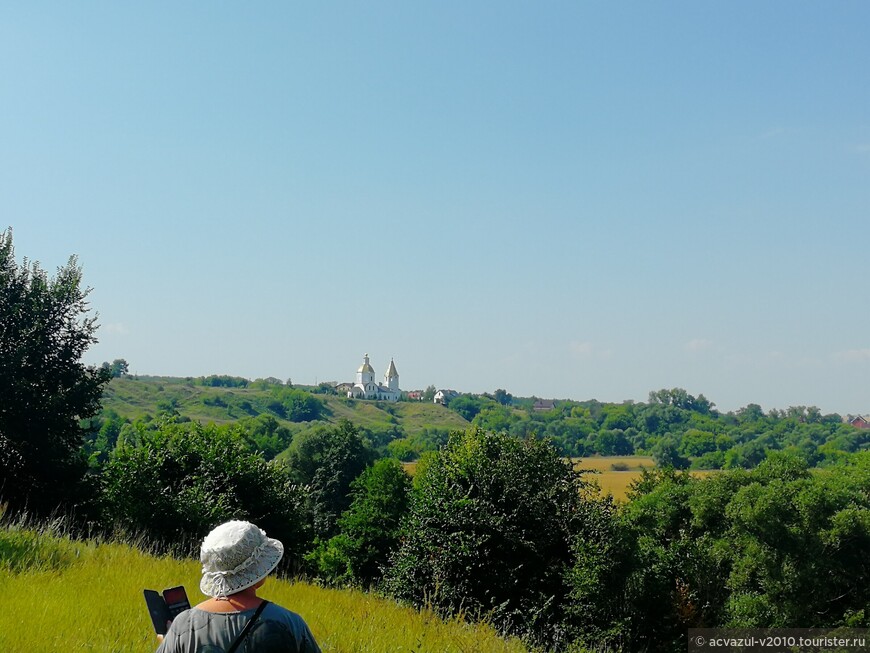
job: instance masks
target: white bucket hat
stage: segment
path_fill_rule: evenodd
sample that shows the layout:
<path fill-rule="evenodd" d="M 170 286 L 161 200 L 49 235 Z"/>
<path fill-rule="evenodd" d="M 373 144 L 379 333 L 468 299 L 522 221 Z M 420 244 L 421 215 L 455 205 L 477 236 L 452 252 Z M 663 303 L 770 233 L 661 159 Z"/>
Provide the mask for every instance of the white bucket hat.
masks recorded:
<path fill-rule="evenodd" d="M 229 521 L 213 529 L 205 538 L 201 547 L 202 576 L 200 588 L 204 595 L 215 597 L 225 597 L 253 586 L 275 569 L 283 555 L 284 547 L 280 541 L 267 537 L 265 531 L 246 521 Z"/>

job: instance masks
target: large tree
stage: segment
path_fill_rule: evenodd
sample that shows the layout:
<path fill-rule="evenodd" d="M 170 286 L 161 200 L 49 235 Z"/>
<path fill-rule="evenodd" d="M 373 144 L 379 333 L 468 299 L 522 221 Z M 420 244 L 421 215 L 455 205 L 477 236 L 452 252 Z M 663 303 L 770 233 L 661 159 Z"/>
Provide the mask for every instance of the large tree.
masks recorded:
<path fill-rule="evenodd" d="M 94 416 L 99 410 L 103 387 L 110 377 L 106 370 L 85 366 L 80 358 L 95 341 L 96 316 L 89 316 L 88 288 L 82 287 L 82 272 L 74 256 L 51 278 L 37 263 L 24 259 L 20 265 L 15 260 L 11 229 L 0 234 L 0 498 L 14 510 L 26 507 L 31 513 L 46 514 L 60 507 L 69 507 L 81 501 L 81 481 L 87 467 L 80 450 L 84 433 L 79 421 Z"/>
<path fill-rule="evenodd" d="M 352 504 L 338 520 L 340 533 L 321 545 L 314 555 L 321 573 L 333 579 L 367 586 L 378 581 L 381 577 L 390 555 L 400 541 L 402 520 L 407 513 L 411 480 L 398 461 L 391 459 L 380 459 L 372 466 L 366 469 L 351 484 Z"/>
<path fill-rule="evenodd" d="M 308 487 L 308 498 L 312 514 L 315 535 L 325 541 L 338 533 L 337 521 L 342 512 L 349 508 L 352 500 L 350 494 L 351 484 L 375 458 L 375 453 L 352 423 L 343 419 L 334 427 L 320 427 L 297 436 L 287 452 L 286 461 L 295 480 L 300 484 Z"/>
<path fill-rule="evenodd" d="M 385 576 L 387 588 L 399 598 L 421 605 L 431 605 L 445 612 L 482 616 L 500 628 L 541 638 L 550 646 L 559 638 L 556 627 L 569 589 L 565 577 L 572 560 L 572 542 L 578 533 L 585 533 L 599 507 L 589 488 L 549 443 L 533 438 L 522 440 L 503 434 L 494 434 L 473 427 L 463 433 L 453 433 L 447 445 L 418 467 L 409 513 L 399 547 Z"/>

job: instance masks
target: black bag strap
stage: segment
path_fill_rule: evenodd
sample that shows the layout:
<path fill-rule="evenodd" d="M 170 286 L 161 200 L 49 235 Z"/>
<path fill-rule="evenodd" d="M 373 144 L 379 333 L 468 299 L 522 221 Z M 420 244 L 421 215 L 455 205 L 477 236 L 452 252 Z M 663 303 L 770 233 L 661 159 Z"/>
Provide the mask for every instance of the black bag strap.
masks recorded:
<path fill-rule="evenodd" d="M 234 653 L 238 647 L 242 642 L 266 606 L 269 601 L 263 600 L 256 610 L 254 614 L 247 623 L 244 628 L 229 648 L 226 653 Z"/>

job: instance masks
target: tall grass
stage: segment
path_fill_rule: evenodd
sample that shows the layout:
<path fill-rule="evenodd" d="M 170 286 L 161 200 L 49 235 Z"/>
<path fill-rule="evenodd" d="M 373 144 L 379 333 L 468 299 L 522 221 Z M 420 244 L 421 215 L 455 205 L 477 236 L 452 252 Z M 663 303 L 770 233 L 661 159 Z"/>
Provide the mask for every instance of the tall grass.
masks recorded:
<path fill-rule="evenodd" d="M 179 584 L 185 585 L 192 604 L 205 598 L 198 591 L 200 568 L 196 561 L 150 556 L 132 545 L 75 540 L 62 534 L 38 531 L 18 526 L 0 527 L 0 650 L 11 652 L 54 651 L 146 652 L 155 650 L 157 643 L 142 595 L 142 588 L 160 589 Z M 470 625 L 457 620 L 444 622 L 433 613 L 411 609 L 385 599 L 355 591 L 328 589 L 304 583 L 269 579 L 260 594 L 304 616 L 325 653 L 427 651 L 501 653 L 520 653 L 526 650 L 518 640 L 505 640 L 487 625 Z"/>

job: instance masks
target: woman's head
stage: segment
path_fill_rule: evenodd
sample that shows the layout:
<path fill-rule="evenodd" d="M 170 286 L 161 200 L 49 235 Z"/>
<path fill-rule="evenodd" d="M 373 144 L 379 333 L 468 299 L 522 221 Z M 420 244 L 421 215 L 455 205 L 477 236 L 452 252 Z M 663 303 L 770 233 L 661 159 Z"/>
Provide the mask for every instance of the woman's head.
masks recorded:
<path fill-rule="evenodd" d="M 283 554 L 283 546 L 280 541 L 267 537 L 265 532 L 253 524 L 243 521 L 230 521 L 215 528 L 205 538 L 201 547 L 202 576 L 200 588 L 205 595 L 216 597 L 225 597 L 256 585 L 275 569 Z"/>

